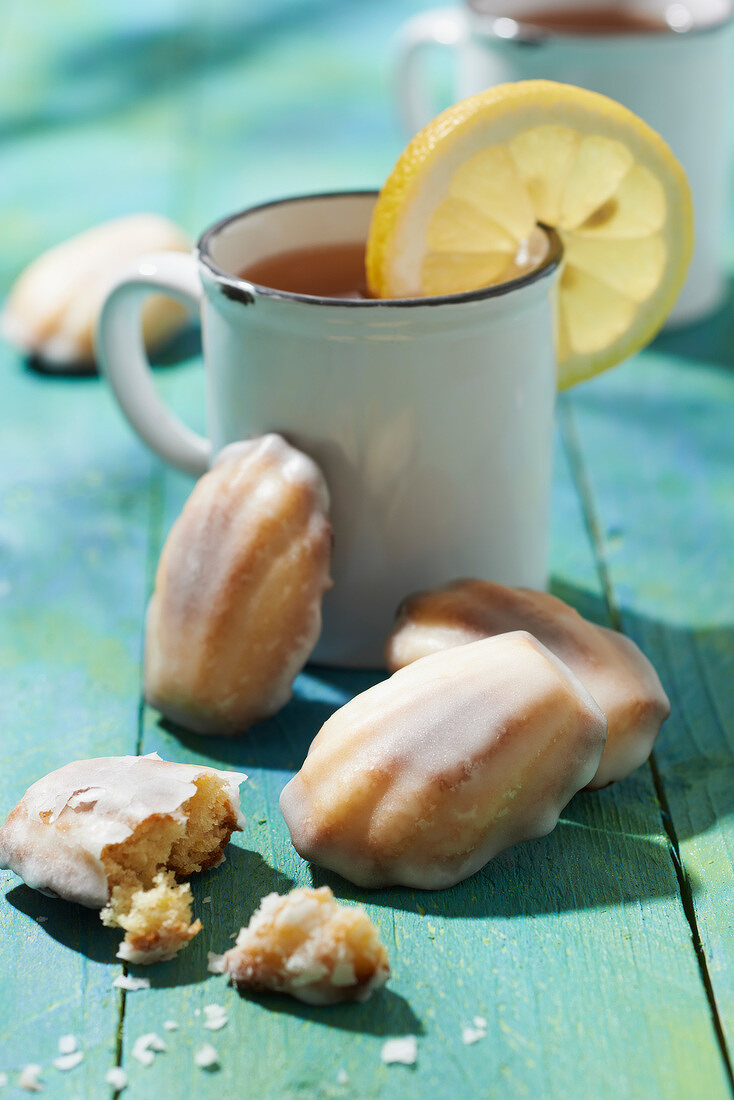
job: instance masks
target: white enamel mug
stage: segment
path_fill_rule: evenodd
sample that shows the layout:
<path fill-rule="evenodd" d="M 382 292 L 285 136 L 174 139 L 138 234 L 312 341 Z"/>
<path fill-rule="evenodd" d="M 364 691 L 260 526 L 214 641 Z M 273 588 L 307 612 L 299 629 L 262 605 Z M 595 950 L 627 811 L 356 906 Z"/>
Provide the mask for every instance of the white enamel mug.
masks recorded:
<path fill-rule="evenodd" d="M 555 371 L 551 294 L 562 253 L 559 240 L 551 233 L 546 258 L 538 268 L 512 282 L 450 297 L 406 300 L 350 300 L 293 294 L 247 283 L 235 274 L 246 266 L 290 248 L 366 240 L 375 192 L 297 197 L 257 207 L 222 220 L 203 234 L 195 256 L 166 252 L 139 260 L 115 283 L 104 304 L 98 334 L 98 357 L 126 417 L 145 442 L 167 462 L 195 476 L 207 471 L 212 455 L 232 441 L 276 430 L 319 463 L 329 485 L 334 536 L 333 587 L 324 599 L 324 630 L 314 657 L 324 663 L 360 667 L 382 666 L 383 649 L 398 603 L 411 591 L 467 574 L 542 589 L 546 581 Z M 160 291 L 200 304 L 206 374 L 208 438 L 199 437 L 173 417 L 156 394 L 140 337 L 140 311 L 147 294 Z"/>
<path fill-rule="evenodd" d="M 410 133 L 422 128 L 440 109 L 430 92 L 424 62 L 428 47 L 442 46 L 456 52 L 455 99 L 461 99 L 498 83 L 539 78 L 559 81 L 598 91 L 626 105 L 662 135 L 681 162 L 691 183 L 696 221 L 696 241 L 688 277 L 668 323 L 685 324 L 712 312 L 721 302 L 725 291 L 724 246 L 727 227 L 727 181 L 729 165 L 729 112 L 732 98 L 731 39 L 732 0 L 688 0 L 684 3 L 657 0 L 549 0 L 469 0 L 464 5 L 424 12 L 405 24 L 397 39 L 396 73 L 399 107 Z M 670 30 L 617 34 L 574 34 L 539 29 L 523 19 L 533 13 L 616 8 L 667 21 Z"/>

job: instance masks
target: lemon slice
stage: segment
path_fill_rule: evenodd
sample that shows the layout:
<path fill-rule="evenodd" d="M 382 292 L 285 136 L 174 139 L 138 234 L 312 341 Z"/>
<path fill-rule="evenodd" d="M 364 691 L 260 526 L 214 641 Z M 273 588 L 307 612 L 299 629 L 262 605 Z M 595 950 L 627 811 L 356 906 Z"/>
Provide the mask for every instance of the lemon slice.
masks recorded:
<path fill-rule="evenodd" d="M 693 245 L 693 221 L 690 191 L 684 172 L 665 142 L 645 123 L 621 105 L 596 93 L 546 80 L 502 84 L 459 103 L 436 118 L 410 142 L 381 191 L 372 220 L 367 249 L 367 273 L 371 293 L 382 298 L 421 297 L 465 292 L 513 279 L 537 262 L 538 224 L 554 227 L 563 242 L 564 256 L 556 296 L 556 342 L 560 389 L 586 379 L 626 358 L 648 342 L 664 322 L 684 281 Z"/>

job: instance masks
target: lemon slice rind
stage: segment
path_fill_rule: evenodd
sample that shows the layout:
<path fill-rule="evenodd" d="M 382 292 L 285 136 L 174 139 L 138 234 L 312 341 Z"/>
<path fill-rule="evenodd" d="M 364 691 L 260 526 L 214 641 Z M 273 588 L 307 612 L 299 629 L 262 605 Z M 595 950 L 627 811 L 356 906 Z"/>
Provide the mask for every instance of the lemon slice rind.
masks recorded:
<path fill-rule="evenodd" d="M 465 292 L 503 279 L 503 255 L 512 263 L 512 242 L 521 240 L 538 221 L 556 227 L 568 251 L 557 289 L 557 346 L 560 388 L 566 388 L 623 360 L 648 343 L 666 320 L 685 278 L 693 243 L 691 197 L 685 174 L 665 142 L 645 123 L 621 105 L 597 93 L 547 81 L 528 81 L 498 86 L 449 108 L 413 139 L 399 159 L 376 204 L 367 249 L 367 273 L 371 291 L 378 297 L 398 298 Z"/>

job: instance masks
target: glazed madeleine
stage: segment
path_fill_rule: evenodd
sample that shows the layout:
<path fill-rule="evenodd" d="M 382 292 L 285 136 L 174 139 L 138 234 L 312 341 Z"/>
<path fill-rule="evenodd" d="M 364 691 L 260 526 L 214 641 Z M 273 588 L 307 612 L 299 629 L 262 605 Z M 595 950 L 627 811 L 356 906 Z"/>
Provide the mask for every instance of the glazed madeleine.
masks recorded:
<path fill-rule="evenodd" d="M 670 713 L 670 704 L 653 666 L 637 646 L 625 635 L 589 622 L 561 600 L 545 592 L 509 587 L 481 580 L 459 580 L 443 587 L 409 596 L 401 605 L 386 648 L 386 662 L 392 672 L 430 653 L 510 631 L 525 630 L 535 636 L 570 667 L 602 708 L 608 720 L 607 742 L 599 768 L 588 786 L 593 790 L 625 777 L 647 760 L 662 724 Z"/>
<path fill-rule="evenodd" d="M 400 885 L 428 889 L 445 888 L 467 877 L 508 846 L 551 832 L 563 807 L 595 774 L 606 739 L 606 720 L 597 704 L 565 665 L 530 634 L 517 632 L 447 650 L 421 659 L 350 701 L 326 722 L 312 744 L 302 769 L 282 791 L 280 806 L 296 849 L 305 859 L 335 871 L 360 886 Z"/>
<path fill-rule="evenodd" d="M 147 618 L 144 679 L 146 700 L 179 725 L 198 733 L 235 735 L 281 708 L 290 698 L 293 681 L 313 650 L 321 630 L 321 596 L 330 587 L 331 529 L 328 517 L 328 490 L 315 462 L 273 434 L 225 447 L 212 469 L 199 480 L 171 531 L 161 555 Z"/>
<path fill-rule="evenodd" d="M 126 935 L 117 956 L 131 962 L 148 963 L 171 958 L 201 930 L 201 921 L 191 921 L 192 894 L 188 885 L 177 881 L 222 862 L 232 832 L 243 827 L 237 790 L 245 774 L 169 762 L 155 755 L 111 757 L 74 761 L 36 781 L 26 792 L 0 831 L 0 867 L 13 869 L 31 888 L 101 911 L 103 923 L 125 929 Z"/>

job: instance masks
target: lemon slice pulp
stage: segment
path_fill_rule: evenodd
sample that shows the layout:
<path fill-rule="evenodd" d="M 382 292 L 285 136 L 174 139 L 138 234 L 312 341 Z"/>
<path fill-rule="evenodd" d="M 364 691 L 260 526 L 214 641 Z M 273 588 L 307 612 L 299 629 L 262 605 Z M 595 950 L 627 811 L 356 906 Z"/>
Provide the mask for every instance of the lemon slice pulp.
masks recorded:
<path fill-rule="evenodd" d="M 667 317 L 684 280 L 693 244 L 693 220 L 690 192 L 684 172 L 666 144 L 649 126 L 621 105 L 594 92 L 545 81 L 527 81 L 497 86 L 445 110 L 410 142 L 384 186 L 375 207 L 367 247 L 367 274 L 371 292 L 377 297 L 398 298 L 456 294 L 506 281 L 539 263 L 538 224 L 554 227 L 563 241 L 564 256 L 556 294 L 556 348 L 561 389 L 592 376 L 626 358 L 649 341 Z"/>

